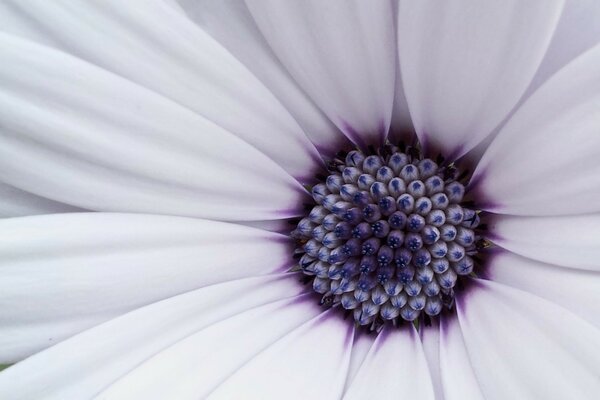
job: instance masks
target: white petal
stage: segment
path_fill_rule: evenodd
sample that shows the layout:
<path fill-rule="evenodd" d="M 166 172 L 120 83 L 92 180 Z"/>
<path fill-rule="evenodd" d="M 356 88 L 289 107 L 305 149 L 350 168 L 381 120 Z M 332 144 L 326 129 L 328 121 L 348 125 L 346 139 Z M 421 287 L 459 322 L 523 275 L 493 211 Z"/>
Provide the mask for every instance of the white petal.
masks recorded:
<path fill-rule="evenodd" d="M 170 398 L 179 400 L 204 398 L 221 382 L 266 348 L 299 326 L 322 312 L 313 295 L 309 294 L 268 304 L 248 311 L 207 327 L 207 328 L 186 338 L 163 350 L 122 377 L 98 396 L 102 399 L 166 399 Z"/>
<path fill-rule="evenodd" d="M 600 2 L 593 0 L 566 0 L 564 8 L 547 52 L 527 92 L 527 97 L 556 72 L 585 51 L 600 43 Z"/>
<path fill-rule="evenodd" d="M 230 131 L 265 153 L 298 179 L 311 175 L 307 170 L 319 162 L 318 154 L 293 118 L 259 80 L 228 52 L 172 5 L 156 0 L 145 1 L 142 8 L 137 3 L 114 0 L 95 2 L 80 0 L 65 2 L 37 2 L 33 5 L 16 0 L 8 3 L 11 22 L 7 31 L 25 36 L 63 50 L 152 90 Z M 26 34 L 32 30 L 38 34 Z"/>
<path fill-rule="evenodd" d="M 318 0 L 287 2 L 275 0 L 247 0 L 247 4 L 258 26 L 275 53 L 294 78 L 333 122 L 352 140 L 361 147 L 368 143 L 375 144 L 383 139 L 390 125 L 394 93 L 396 51 L 391 1 L 366 2 L 359 0 L 332 0 L 325 2 Z"/>
<path fill-rule="evenodd" d="M 466 1 L 439 2 L 435 0 L 413 1 L 400 1 L 398 29 L 398 40 L 402 79 L 410 111 L 417 134 L 430 153 L 441 149 L 448 158 L 456 158 L 466 153 L 490 133 L 514 106 L 529 84 L 544 55 L 560 15 L 563 1 L 532 0 L 528 1 L 513 0 L 491 3 Z"/>
<path fill-rule="evenodd" d="M 532 259 L 566 267 L 592 270 L 600 272 L 600 255 L 598 251 L 600 247 L 600 215 L 582 215 L 580 216 L 541 217 L 495 216 L 489 226 L 489 231 L 493 242 L 513 252 Z"/>
<path fill-rule="evenodd" d="M 0 180 L 19 188 L 55 200 L 93 210 L 144 212 L 241 220 L 274 219 L 296 214 L 304 188 L 270 159 L 240 139 L 200 116 L 163 97 L 123 79 L 60 52 L 7 35 L 0 35 L 0 56 L 3 60 L 0 66 Z"/>
<path fill-rule="evenodd" d="M 298 122 L 310 140 L 314 143 L 321 153 L 332 155 L 348 140 L 314 103 L 293 79 L 289 73 L 277 58 L 256 25 L 245 3 L 238 0 L 178 0 L 189 17 L 223 45 L 271 90 Z"/>
<path fill-rule="evenodd" d="M 510 252 L 499 252 L 490 259 L 484 273 L 485 277 L 491 280 L 526 291 L 548 300 L 568 309 L 596 326 L 600 327 L 600 276 L 600 272 L 595 272 L 564 268 L 553 265 L 535 261 L 522 257 Z"/>
<path fill-rule="evenodd" d="M 353 324 L 341 319 L 339 315 L 334 314 L 335 310 L 330 310 L 303 325 L 281 339 L 244 365 L 212 392 L 206 399 L 234 399 L 240 397 L 240 388 L 243 388 L 243 397 L 248 400 L 305 399 L 333 399 L 341 396 L 347 372 L 354 330 Z"/>
<path fill-rule="evenodd" d="M 0 244 L 0 334 L 0 347 L 4 361 L 18 360 L 84 329 L 143 305 L 194 289 L 223 281 L 284 271 L 291 266 L 290 246 L 281 235 L 238 225 L 186 218 L 129 214 L 89 213 L 71 213 L 6 219 L 0 220 L 0 229 L 3 238 Z"/>
<path fill-rule="evenodd" d="M 440 359 L 439 368 L 441 373 L 444 395 L 444 399 L 449 400 L 483 400 L 486 398 L 482 394 L 469 357 L 459 323 L 455 317 L 452 316 L 442 321 L 440 327 L 440 342 L 439 347 Z"/>
<path fill-rule="evenodd" d="M 348 400 L 354 399 L 361 400 L 370 398 L 380 400 L 409 398 L 420 399 L 435 399 L 428 368 L 419 337 L 413 326 L 406 329 L 386 328 L 380 333 L 343 399 Z"/>
<path fill-rule="evenodd" d="M 399 142 L 413 136 L 414 128 L 410 114 L 402 80 L 399 60 L 396 61 L 396 73 L 395 90 L 393 106 L 391 126 L 389 134 L 389 140 Z M 392 1 L 393 10 L 393 14 L 397 16 L 399 7 L 399 1 L 396 0 Z M 398 33 L 398 18 L 395 18 L 395 22 L 396 36 Z"/>
<path fill-rule="evenodd" d="M 483 207 L 493 212 L 522 215 L 565 215 L 600 211 L 600 164 L 598 160 L 600 145 L 598 130 L 600 123 L 600 44 L 575 60 L 547 81 L 512 117 L 491 144 L 478 165 L 473 177 L 481 196 L 488 204 Z"/>
<path fill-rule="evenodd" d="M 13 217 L 42 214 L 82 211 L 81 209 L 54 201 L 26 192 L 4 183 L 0 182 L 0 217 Z"/>
<path fill-rule="evenodd" d="M 458 298 L 458 316 L 469 356 L 484 397 L 489 400 L 524 399 L 594 399 L 600 391 L 598 372 L 600 365 L 600 331 L 596 328 L 562 308 L 530 294 L 490 281 L 471 282 L 478 286 L 466 296 Z"/>
<path fill-rule="evenodd" d="M 374 337 L 362 329 L 355 331 L 355 335 L 351 351 L 347 376 L 345 384 L 344 391 L 351 385 L 374 342 Z"/>
<path fill-rule="evenodd" d="M 287 275 L 252 278 L 225 283 L 186 293 L 139 309 L 68 339 L 13 366 L 0 374 L 0 398 L 21 399 L 89 399 L 119 378 L 162 350 L 206 327 L 249 309 L 281 299 L 297 296 L 305 288 Z"/>
<path fill-rule="evenodd" d="M 440 332 L 439 321 L 433 319 L 430 326 L 424 326 L 419 332 L 424 353 L 429 369 L 431 376 L 431 380 L 436 400 L 444 400 L 443 388 L 442 386 L 440 366 Z"/>

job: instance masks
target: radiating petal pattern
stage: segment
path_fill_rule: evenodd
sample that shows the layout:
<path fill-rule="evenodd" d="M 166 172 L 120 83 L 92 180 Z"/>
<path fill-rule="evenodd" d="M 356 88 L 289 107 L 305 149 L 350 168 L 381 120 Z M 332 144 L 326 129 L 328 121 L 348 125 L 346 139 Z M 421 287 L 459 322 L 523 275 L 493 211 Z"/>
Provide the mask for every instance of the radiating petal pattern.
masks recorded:
<path fill-rule="evenodd" d="M 568 309 L 596 326 L 600 327 L 600 272 L 587 271 L 560 267 L 522 257 L 510 252 L 499 252 L 489 260 L 485 270 L 485 277 L 493 281 L 526 291 L 548 300 Z"/>
<path fill-rule="evenodd" d="M 425 326 L 419 332 L 424 354 L 427 361 L 429 371 L 431 375 L 431 380 L 436 400 L 444 400 L 443 388 L 442 386 L 440 366 L 440 332 L 439 321 L 433 320 L 429 326 Z"/>
<path fill-rule="evenodd" d="M 493 216 L 493 222 L 489 224 L 489 232 L 494 243 L 510 251 L 535 260 L 566 267 L 584 269 L 600 272 L 600 260 L 599 256 L 600 242 L 600 214 L 571 216 L 545 217 Z"/>
<path fill-rule="evenodd" d="M 285 2 L 274 0 L 247 0 L 247 4 L 258 26 L 275 53 L 294 78 L 333 122 L 352 140 L 358 145 L 377 144 L 382 141 L 390 125 L 393 105 L 396 57 L 393 16 L 391 2 L 387 1 L 366 2 L 358 0 L 332 0 L 328 1 L 312 0 Z"/>
<path fill-rule="evenodd" d="M 276 219 L 297 214 L 303 187 L 273 161 L 240 139 L 202 117 L 155 93 L 61 52 L 11 36 L 0 34 L 0 119 L 0 179 L 16 187 L 51 199 L 94 210 L 143 212 L 241 220 Z"/>
<path fill-rule="evenodd" d="M 580 214 L 600 211 L 600 136 L 598 132 L 600 122 L 600 45 L 597 45 L 562 69 L 535 92 L 513 116 L 490 145 L 474 172 L 475 188 L 484 201 L 483 208 L 492 212 L 530 216 L 541 215 L 563 215 Z"/>
<path fill-rule="evenodd" d="M 307 399 L 332 399 L 341 397 L 347 372 L 354 332 L 354 327 L 333 314 L 337 310 L 330 310 L 301 326 L 284 337 L 256 356 L 238 370 L 211 393 L 206 399 L 232 399 L 240 397 L 240 388 L 243 388 L 243 397 L 248 400 Z"/>
<path fill-rule="evenodd" d="M 400 1 L 398 28 L 398 42 L 402 79 L 410 111 L 416 132 L 422 144 L 431 152 L 441 150 L 448 158 L 457 158 L 466 153 L 490 133 L 515 105 L 529 84 L 545 53 L 557 23 L 563 4 L 562 0 L 551 1 L 539 0 L 527 1 L 513 0 L 497 2 L 474 2 L 466 0 L 445 2 L 433 0 L 415 1 Z"/>
<path fill-rule="evenodd" d="M 53 201 L 16 188 L 7 184 L 0 182 L 0 217 L 13 217 L 42 214 L 83 211 L 79 208 Z"/>
<path fill-rule="evenodd" d="M 290 265 L 290 248 L 284 236 L 239 225 L 185 218 L 131 214 L 89 213 L 71 213 L 6 219 L 0 220 L 0 310 L 0 338 L 1 362 L 18 360 L 84 329 L 140 306 L 207 285 L 244 277 L 263 275 L 287 269 Z"/>
<path fill-rule="evenodd" d="M 361 329 L 362 330 L 356 330 L 352 348 L 351 351 L 344 392 L 351 385 L 374 342 L 374 337 Z"/>
<path fill-rule="evenodd" d="M 263 152 L 297 178 L 310 177 L 309 169 L 319 162 L 318 153 L 296 122 L 275 97 L 251 72 L 225 49 L 199 28 L 171 4 L 156 0 L 143 1 L 143 6 L 136 2 L 113 0 L 96 1 L 80 0 L 64 2 L 37 0 L 25 3 L 15 0 L 2 3 L 0 11 L 6 14 L 3 20 L 10 20 L 0 30 L 21 35 L 60 49 L 145 87 L 202 116 L 238 136 Z"/>
<path fill-rule="evenodd" d="M 400 330 L 394 327 L 385 328 L 378 336 L 361 366 L 355 378 L 342 399 L 347 400 L 361 400 L 371 398 L 381 400 L 392 399 L 413 398 L 421 400 L 434 400 L 434 393 L 428 368 L 419 337 L 415 329 L 411 326 L 406 329 Z"/>
<path fill-rule="evenodd" d="M 195 333 L 218 322 L 255 307 L 282 299 L 299 295 L 304 288 L 287 275 L 250 278 L 216 285 L 186 293 L 139 309 L 68 339 L 9 368 L 0 375 L 0 398 L 13 400 L 48 399 L 89 399 L 157 353 Z"/>
<path fill-rule="evenodd" d="M 594 399 L 600 390 L 598 367 L 600 363 L 600 331 L 596 328 L 563 308 L 533 295 L 493 282 L 479 280 L 470 284 L 477 285 L 467 296 L 459 297 L 457 306 L 459 321 L 471 363 L 485 399 L 492 400 L 519 399 Z"/>
<path fill-rule="evenodd" d="M 321 153 L 331 156 L 348 140 L 314 103 L 294 80 L 275 55 L 259 30 L 244 1 L 236 0 L 178 0 L 189 17 L 223 45 L 269 88 L 298 122 L 310 140 L 314 143 Z"/>
<path fill-rule="evenodd" d="M 440 325 L 439 360 L 439 367 L 443 388 L 444 400 L 485 400 L 474 372 L 460 327 L 456 318 L 452 316 L 443 320 Z"/>
<path fill-rule="evenodd" d="M 170 398 L 179 400 L 204 398 L 217 386 L 247 362 L 281 338 L 305 322 L 313 318 L 322 311 L 311 295 L 282 300 L 250 310 L 215 324 L 176 343 L 149 359 L 121 378 L 100 394 L 97 398 L 120 399 L 129 399 Z M 246 390 L 242 389 L 237 394 L 243 398 Z"/>
<path fill-rule="evenodd" d="M 565 5 L 558 24 L 549 46 L 548 50 L 525 96 L 527 96 L 534 92 L 539 86 L 560 69 L 585 51 L 600 43 L 600 2 L 593 0 L 566 0 Z"/>

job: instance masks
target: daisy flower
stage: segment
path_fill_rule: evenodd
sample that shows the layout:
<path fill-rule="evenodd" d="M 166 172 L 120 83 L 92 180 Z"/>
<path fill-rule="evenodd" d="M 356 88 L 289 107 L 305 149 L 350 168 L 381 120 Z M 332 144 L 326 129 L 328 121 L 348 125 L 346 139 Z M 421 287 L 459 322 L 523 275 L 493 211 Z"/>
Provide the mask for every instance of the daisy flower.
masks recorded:
<path fill-rule="evenodd" d="M 596 1 L 358 1 L 277 0 L 15 1 L 0 2 L 0 205 L 2 237 L 0 244 L 0 363 L 10 366 L 0 373 L 0 399 L 398 399 L 594 399 L 600 392 L 600 216 L 600 7 Z"/>

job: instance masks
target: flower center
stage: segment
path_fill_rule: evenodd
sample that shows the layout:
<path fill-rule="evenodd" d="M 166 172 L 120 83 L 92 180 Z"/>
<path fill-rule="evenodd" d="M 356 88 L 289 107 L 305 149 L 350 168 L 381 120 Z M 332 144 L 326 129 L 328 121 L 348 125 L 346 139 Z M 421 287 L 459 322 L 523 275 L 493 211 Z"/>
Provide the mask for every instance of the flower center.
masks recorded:
<path fill-rule="evenodd" d="M 459 277 L 473 273 L 479 238 L 474 230 L 480 223 L 478 212 L 462 205 L 465 188 L 459 180 L 459 171 L 452 165 L 441 166 L 430 159 L 422 158 L 418 149 L 410 148 L 403 151 L 394 146 L 385 146 L 378 154 L 366 155 L 357 150 L 349 152 L 344 159 L 334 160 L 331 164 L 331 174 L 312 188 L 312 196 L 316 204 L 307 216 L 300 221 L 291 235 L 299 242 L 295 254 L 300 254 L 299 267 L 303 273 L 311 277 L 313 290 L 322 295 L 322 304 L 342 307 L 352 312 L 356 323 L 376 329 L 387 322 L 414 321 L 421 315 L 437 316 L 445 309 L 452 309 L 454 302 L 455 286 Z"/>

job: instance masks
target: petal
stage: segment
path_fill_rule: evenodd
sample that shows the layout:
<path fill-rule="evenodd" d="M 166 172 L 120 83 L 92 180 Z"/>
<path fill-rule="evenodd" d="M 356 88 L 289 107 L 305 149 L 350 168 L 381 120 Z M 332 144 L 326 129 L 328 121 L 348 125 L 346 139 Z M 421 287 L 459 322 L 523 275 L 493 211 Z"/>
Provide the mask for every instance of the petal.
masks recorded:
<path fill-rule="evenodd" d="M 170 4 L 157 0 L 144 1 L 144 8 L 130 2 L 111 0 L 96 2 L 81 0 L 66 2 L 37 2 L 33 5 L 14 0 L 7 3 L 11 23 L 5 30 L 58 48 L 143 86 L 204 117 L 238 136 L 270 157 L 295 177 L 303 178 L 311 175 L 309 170 L 320 162 L 317 151 L 304 134 L 301 128 L 270 91 L 225 49 Z"/>
<path fill-rule="evenodd" d="M 548 49 L 534 78 L 526 93 L 527 97 L 556 72 L 585 51 L 600 43 L 600 3 L 595 0 L 566 0 L 563 11 Z"/>
<path fill-rule="evenodd" d="M 0 247 L 0 329 L 0 348 L 4 357 L 0 362 L 18 360 L 84 329 L 146 304 L 188 291 L 219 282 L 253 276 L 264 275 L 289 268 L 291 260 L 291 249 L 284 236 L 243 226 L 195 219 L 131 214 L 89 213 L 74 213 L 5 219 L 0 220 L 0 231 L 4 232 Z"/>
<path fill-rule="evenodd" d="M 443 3 L 434 0 L 416 1 L 407 0 L 400 2 L 398 29 L 398 41 L 402 78 L 408 104 L 417 135 L 428 151 L 443 151 L 447 158 L 458 158 L 484 139 L 515 105 L 529 84 L 545 53 L 557 23 L 563 4 L 563 0 L 549 1 L 538 0 L 525 2 L 516 0 L 488 3 L 463 0 Z"/>
<path fill-rule="evenodd" d="M 401 76 L 400 64 L 397 60 L 396 65 L 396 73 L 395 90 L 392 115 L 391 126 L 389 136 L 390 140 L 395 142 L 406 141 L 414 136 L 414 128 L 410 114 Z M 392 3 L 394 15 L 398 15 L 399 1 L 394 0 Z M 398 33 L 398 20 L 396 17 L 395 20 L 396 36 Z"/>
<path fill-rule="evenodd" d="M 592 270 L 600 272 L 600 260 L 598 252 L 600 245 L 600 215 L 583 215 L 579 216 L 541 217 L 494 216 L 493 222 L 489 224 L 489 229 L 493 242 L 510 251 L 535 260 L 566 267 Z"/>
<path fill-rule="evenodd" d="M 419 337 L 413 326 L 406 329 L 398 329 L 394 327 L 385 328 L 378 336 L 351 385 L 343 398 L 344 400 L 373 398 L 374 399 L 400 399 L 404 398 L 427 399 L 435 399 L 428 368 Z"/>
<path fill-rule="evenodd" d="M 597 372 L 600 367 L 600 335 L 597 329 L 564 309 L 530 294 L 494 282 L 478 280 L 473 292 L 465 297 L 459 297 L 457 305 L 458 315 L 464 339 L 477 379 L 481 385 L 481 390 L 485 398 L 490 400 L 523 399 L 594 399 L 600 389 L 600 383 Z"/>
<path fill-rule="evenodd" d="M 98 396 L 101 398 L 128 399 L 170 398 L 180 400 L 205 398 L 216 386 L 262 351 L 299 326 L 318 315 L 322 311 L 311 294 L 290 299 L 286 299 L 255 308 L 209 326 L 205 329 L 191 335 L 158 353 L 112 384 Z"/>
<path fill-rule="evenodd" d="M 440 361 L 439 368 L 441 372 L 441 376 L 445 400 L 484 400 L 485 398 L 482 393 L 473 369 L 460 327 L 457 319 L 453 316 L 448 318 L 444 318 L 440 325 L 440 337 L 439 352 Z"/>
<path fill-rule="evenodd" d="M 486 203 L 482 206 L 487 210 L 500 213 L 532 216 L 537 215 L 560 215 L 577 214 L 600 211 L 600 164 L 598 160 L 600 141 L 598 130 L 600 121 L 600 44 L 575 60 L 551 78 L 533 95 L 524 104 L 507 123 L 489 147 L 475 170 L 473 179 L 480 196 Z"/>
<path fill-rule="evenodd" d="M 334 314 L 336 310 L 330 310 L 303 325 L 284 337 L 249 361 L 212 392 L 206 399 L 233 399 L 239 397 L 242 387 L 244 399 L 333 399 L 341 396 L 347 372 L 354 331 L 353 325 Z"/>
<path fill-rule="evenodd" d="M 374 337 L 364 330 L 360 329 L 355 331 L 355 335 L 351 351 L 347 376 L 344 389 L 345 392 L 352 383 L 371 348 L 374 342 Z"/>
<path fill-rule="evenodd" d="M 211 325 L 252 308 L 275 301 L 296 296 L 305 288 L 286 275 L 251 278 L 216 285 L 186 293 L 136 310 L 68 339 L 13 366 L 0 374 L 0 398 L 21 399 L 89 399 L 119 378 L 135 368 L 149 358 L 179 341 Z"/>
<path fill-rule="evenodd" d="M 525 258 L 510 252 L 498 252 L 488 263 L 485 270 L 485 277 L 493 281 L 528 292 L 557 304 L 567 309 L 600 328 L 600 276 L 600 272 L 584 271 L 559 267 Z"/>
<path fill-rule="evenodd" d="M 436 400 L 444 400 L 443 390 L 441 378 L 440 363 L 440 332 L 439 322 L 435 320 L 431 320 L 429 326 L 424 326 L 419 332 L 423 349 L 423 352 L 426 358 L 431 376 L 431 380 Z"/>
<path fill-rule="evenodd" d="M 334 123 L 353 141 L 360 146 L 381 142 L 389 128 L 393 105 L 396 56 L 391 1 L 366 2 L 357 0 L 333 0 L 329 1 L 309 0 L 298 2 L 283 2 L 275 0 L 247 0 L 247 4 L 258 26 L 275 53 L 297 82 Z"/>
<path fill-rule="evenodd" d="M 26 192 L 4 183 L 0 182 L 0 217 L 13 217 L 42 214 L 82 211 L 81 209 L 54 201 Z"/>
<path fill-rule="evenodd" d="M 243 141 L 202 117 L 161 96 L 112 74 L 58 51 L 7 35 L 0 34 L 0 56 L 3 61 L 0 66 L 0 180 L 21 189 L 54 200 L 93 210 L 143 212 L 241 220 L 275 219 L 298 214 L 297 208 L 304 188 L 270 159 Z"/>
<path fill-rule="evenodd" d="M 333 156 L 347 139 L 314 103 L 294 80 L 273 52 L 258 28 L 245 3 L 237 0 L 179 0 L 182 7 L 189 17 L 226 48 L 269 88 L 299 123 L 308 137 L 316 146 L 320 152 Z"/>

